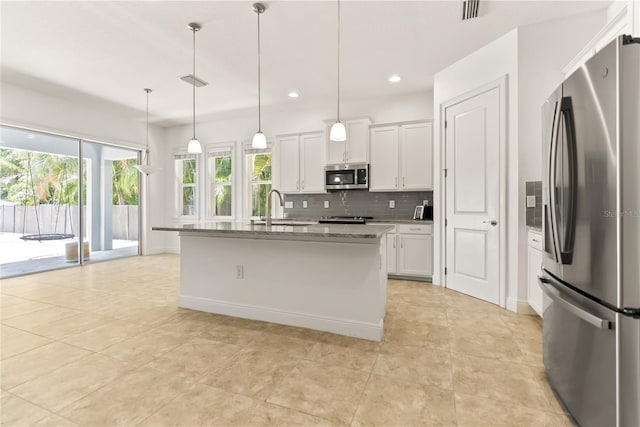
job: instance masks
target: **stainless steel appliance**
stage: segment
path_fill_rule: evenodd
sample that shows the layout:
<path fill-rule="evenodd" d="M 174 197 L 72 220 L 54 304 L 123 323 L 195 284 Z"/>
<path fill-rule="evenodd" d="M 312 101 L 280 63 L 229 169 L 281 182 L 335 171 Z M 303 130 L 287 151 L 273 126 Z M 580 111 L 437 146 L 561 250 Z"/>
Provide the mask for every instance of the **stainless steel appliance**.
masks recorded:
<path fill-rule="evenodd" d="M 604 48 L 563 82 L 543 107 L 543 132 L 544 136 L 543 211 L 544 256 L 540 284 L 544 292 L 543 313 L 543 349 L 545 370 L 552 388 L 578 424 L 584 427 L 623 426 L 640 426 L 640 39 L 622 36 Z"/>
<path fill-rule="evenodd" d="M 373 219 L 373 217 L 367 216 L 321 216 L 317 223 L 350 224 L 366 224 L 366 221 Z"/>
<path fill-rule="evenodd" d="M 360 163 L 356 164 L 349 164 L 329 165 L 325 166 L 325 190 L 331 190 L 360 189 L 369 189 L 369 184 L 368 179 L 369 165 L 366 163 Z"/>

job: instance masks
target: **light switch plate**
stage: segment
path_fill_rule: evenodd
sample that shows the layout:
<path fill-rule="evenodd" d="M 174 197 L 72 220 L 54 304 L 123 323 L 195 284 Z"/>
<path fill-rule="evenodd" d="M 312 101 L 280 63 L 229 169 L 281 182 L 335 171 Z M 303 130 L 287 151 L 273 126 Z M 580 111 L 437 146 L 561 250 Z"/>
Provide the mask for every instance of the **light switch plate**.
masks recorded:
<path fill-rule="evenodd" d="M 422 201 L 424 206 L 429 206 L 429 200 L 424 200 Z"/>
<path fill-rule="evenodd" d="M 327 209 L 329 208 L 329 201 L 324 201 L 324 208 Z"/>
<path fill-rule="evenodd" d="M 389 200 L 389 208 L 394 209 L 395 207 L 395 200 Z"/>
<path fill-rule="evenodd" d="M 308 208 L 308 203 L 305 199 L 302 203 L 302 207 L 305 209 Z"/>
<path fill-rule="evenodd" d="M 526 207 L 529 208 L 535 208 L 536 206 L 536 200 L 535 196 L 526 196 Z"/>
<path fill-rule="evenodd" d="M 293 201 L 285 201 L 285 208 L 288 209 L 292 209 L 293 207 Z"/>

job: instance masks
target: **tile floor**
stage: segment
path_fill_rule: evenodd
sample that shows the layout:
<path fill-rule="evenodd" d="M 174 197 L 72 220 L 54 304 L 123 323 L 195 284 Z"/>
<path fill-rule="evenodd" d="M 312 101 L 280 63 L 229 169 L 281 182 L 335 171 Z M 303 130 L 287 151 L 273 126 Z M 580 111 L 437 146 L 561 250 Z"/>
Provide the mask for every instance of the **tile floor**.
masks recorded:
<path fill-rule="evenodd" d="M 131 258 L 5 280 L 0 287 L 2 308 L 1 347 L 1 425 L 148 425 L 239 425 L 302 425 L 407 426 L 411 425 L 466 426 L 571 426 L 545 381 L 541 358 L 541 322 L 535 317 L 514 314 L 475 299 L 428 284 L 390 280 L 384 340 L 378 343 L 313 331 L 196 312 L 174 307 L 178 291 L 179 259 L 173 254 Z"/>

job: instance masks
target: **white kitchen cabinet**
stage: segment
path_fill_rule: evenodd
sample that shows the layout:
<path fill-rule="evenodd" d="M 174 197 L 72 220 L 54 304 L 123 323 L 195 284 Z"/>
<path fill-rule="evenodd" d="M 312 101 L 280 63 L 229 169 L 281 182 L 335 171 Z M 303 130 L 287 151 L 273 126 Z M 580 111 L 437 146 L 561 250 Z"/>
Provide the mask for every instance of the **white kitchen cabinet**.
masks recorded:
<path fill-rule="evenodd" d="M 384 126 L 375 126 L 370 128 L 370 191 L 414 191 L 429 190 L 433 188 L 433 159 L 432 122 L 419 122 Z"/>
<path fill-rule="evenodd" d="M 367 118 L 358 118 L 344 121 L 347 139 L 342 142 L 337 142 L 329 140 L 330 129 L 334 122 L 327 122 L 327 137 L 326 141 L 327 145 L 327 164 L 358 163 L 367 163 L 369 160 L 369 128 L 371 121 Z"/>
<path fill-rule="evenodd" d="M 279 136 L 276 140 L 280 181 L 278 189 L 284 193 L 317 193 L 324 192 L 324 149 L 322 132 L 316 132 L 293 135 Z"/>
<path fill-rule="evenodd" d="M 387 233 L 387 274 L 395 274 L 397 269 L 397 233 Z"/>
<path fill-rule="evenodd" d="M 370 191 L 392 191 L 398 189 L 399 164 L 398 160 L 399 146 L 399 130 L 397 126 L 371 127 L 370 136 L 370 176 L 369 187 Z"/>
<path fill-rule="evenodd" d="M 541 233 L 530 230 L 528 232 L 528 278 L 527 282 L 528 288 L 528 303 L 535 312 L 542 317 L 543 297 L 542 291 L 538 283 L 538 276 L 539 276 L 542 263 L 542 237 Z"/>
<path fill-rule="evenodd" d="M 400 152 L 401 188 L 408 191 L 413 190 L 433 189 L 433 158 L 432 123 L 415 123 L 400 126 Z"/>

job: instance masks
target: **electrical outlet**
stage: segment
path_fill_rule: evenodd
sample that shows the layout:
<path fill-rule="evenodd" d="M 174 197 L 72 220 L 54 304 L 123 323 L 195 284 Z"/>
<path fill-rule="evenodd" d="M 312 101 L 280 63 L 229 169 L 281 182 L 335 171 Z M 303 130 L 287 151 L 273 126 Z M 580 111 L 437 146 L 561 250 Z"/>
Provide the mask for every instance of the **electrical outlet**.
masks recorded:
<path fill-rule="evenodd" d="M 287 209 L 292 209 L 294 206 L 294 202 L 292 201 L 285 201 L 285 206 L 283 206 Z"/>
<path fill-rule="evenodd" d="M 389 208 L 394 209 L 395 207 L 395 200 L 389 200 Z"/>
<path fill-rule="evenodd" d="M 324 208 L 327 209 L 329 208 L 329 201 L 324 201 Z"/>
<path fill-rule="evenodd" d="M 305 199 L 302 203 L 302 207 L 305 209 L 308 208 L 308 203 Z"/>
<path fill-rule="evenodd" d="M 526 196 L 526 207 L 529 208 L 535 208 L 536 206 L 536 200 L 535 196 Z"/>
<path fill-rule="evenodd" d="M 244 266 L 242 265 L 237 265 L 236 268 L 236 278 L 239 279 L 243 279 L 244 277 Z"/>

